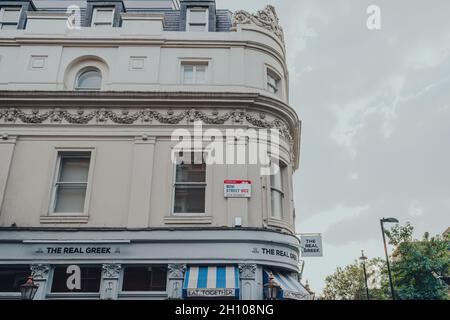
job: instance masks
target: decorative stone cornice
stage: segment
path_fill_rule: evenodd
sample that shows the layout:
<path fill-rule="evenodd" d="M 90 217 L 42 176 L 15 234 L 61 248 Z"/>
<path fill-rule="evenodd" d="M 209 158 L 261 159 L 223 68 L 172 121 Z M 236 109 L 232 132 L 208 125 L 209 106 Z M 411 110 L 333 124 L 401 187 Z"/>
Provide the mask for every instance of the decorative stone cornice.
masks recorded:
<path fill-rule="evenodd" d="M 244 126 L 260 128 L 278 127 L 285 132 L 283 136 L 292 138 L 291 143 L 294 169 L 298 169 L 301 128 L 301 123 L 295 110 L 284 101 L 267 95 L 255 92 L 218 92 L 190 91 L 186 92 L 170 91 L 101 91 L 97 92 L 85 91 L 30 91 L 0 90 L 0 126 L 24 126 L 28 125 L 63 126 L 74 125 L 105 126 L 120 125 L 125 126 L 127 121 L 134 126 L 160 126 L 165 123 L 169 125 L 171 121 L 177 122 L 175 115 L 182 117 L 176 125 L 189 125 L 189 119 L 185 112 L 191 110 L 199 111 L 193 118 L 197 117 L 206 124 L 210 121 L 220 122 L 224 121 L 223 126 Z M 109 112 L 109 116 L 123 123 L 117 124 L 107 117 L 107 122 L 99 122 L 94 111 L 100 113 L 100 110 L 109 111 L 119 115 L 118 119 Z M 11 114 L 12 109 L 17 109 L 28 115 L 33 115 L 33 109 L 39 110 L 36 117 L 25 119 L 26 123 L 17 117 L 22 113 Z M 236 118 L 242 122 L 234 122 L 232 117 L 226 120 L 233 111 Z M 52 117 L 62 117 L 61 122 L 52 122 Z M 153 118 L 149 117 L 147 111 L 153 111 Z M 33 122 L 46 117 L 43 122 Z M 132 124 L 133 116 L 139 116 Z M 140 117 L 136 112 L 143 112 Z M 58 113 L 57 110 L 67 112 Z"/>
<path fill-rule="evenodd" d="M 236 124 L 248 124 L 256 128 L 273 129 L 278 129 L 281 135 L 290 141 L 294 138 L 290 130 L 288 124 L 282 120 L 276 118 L 272 120 L 266 120 L 266 114 L 262 112 L 256 114 L 240 110 L 229 111 L 222 113 L 213 110 L 211 114 L 194 109 L 175 111 L 169 109 L 166 113 L 153 110 L 147 108 L 134 111 L 130 111 L 126 109 L 108 108 L 99 108 L 92 110 L 79 109 L 71 111 L 65 109 L 57 108 L 44 111 L 37 109 L 32 109 L 28 113 L 19 108 L 4 108 L 0 110 L 0 119 L 3 123 L 14 124 L 18 123 L 29 124 L 41 124 L 45 123 L 52 124 L 73 124 L 77 125 L 94 124 L 101 125 L 108 124 L 119 124 L 123 125 L 142 124 L 152 124 L 154 120 L 160 124 L 169 124 L 171 125 L 180 124 L 184 119 L 187 124 L 197 121 L 201 121 L 205 124 L 211 124 L 222 125 L 228 122 Z"/>
<path fill-rule="evenodd" d="M 267 5 L 263 10 L 259 10 L 256 14 L 252 14 L 246 11 L 242 10 L 238 11 L 233 14 L 233 18 L 232 22 L 233 28 L 239 24 L 249 24 L 253 23 L 258 26 L 262 27 L 272 32 L 284 43 L 284 34 L 283 29 L 279 23 L 279 19 L 276 12 L 275 8 L 271 5 Z"/>

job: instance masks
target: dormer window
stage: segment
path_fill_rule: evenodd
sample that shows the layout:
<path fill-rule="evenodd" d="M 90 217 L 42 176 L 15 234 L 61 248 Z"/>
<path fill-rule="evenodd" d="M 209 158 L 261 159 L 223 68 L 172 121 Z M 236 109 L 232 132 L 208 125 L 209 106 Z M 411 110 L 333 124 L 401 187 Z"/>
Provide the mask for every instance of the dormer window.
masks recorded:
<path fill-rule="evenodd" d="M 1 8 L 0 15 L 0 29 L 6 29 L 13 30 L 18 28 L 19 20 L 21 11 L 21 7 L 3 7 L 5 8 Z"/>
<path fill-rule="evenodd" d="M 114 14 L 114 8 L 104 7 L 101 8 L 94 8 L 94 11 L 92 19 L 92 27 L 111 27 L 113 26 Z"/>
<path fill-rule="evenodd" d="M 187 20 L 187 25 L 186 30 L 190 32 L 208 32 L 208 16 L 209 18 L 208 10 L 207 8 L 203 8 L 199 7 L 201 8 L 188 8 L 186 22 Z"/>

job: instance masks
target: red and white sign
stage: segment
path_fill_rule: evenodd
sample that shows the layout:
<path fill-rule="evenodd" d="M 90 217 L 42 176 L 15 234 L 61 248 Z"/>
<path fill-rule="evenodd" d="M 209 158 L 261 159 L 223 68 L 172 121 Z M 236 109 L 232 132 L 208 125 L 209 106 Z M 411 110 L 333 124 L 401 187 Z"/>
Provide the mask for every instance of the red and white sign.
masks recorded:
<path fill-rule="evenodd" d="M 225 180 L 224 183 L 224 197 L 229 198 L 250 198 L 251 196 L 251 181 L 249 180 Z"/>

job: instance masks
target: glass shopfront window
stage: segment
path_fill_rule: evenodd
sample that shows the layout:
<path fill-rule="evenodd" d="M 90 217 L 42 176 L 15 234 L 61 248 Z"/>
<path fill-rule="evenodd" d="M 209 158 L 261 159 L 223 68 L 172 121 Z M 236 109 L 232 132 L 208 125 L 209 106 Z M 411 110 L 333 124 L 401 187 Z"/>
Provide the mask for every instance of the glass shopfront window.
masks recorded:
<path fill-rule="evenodd" d="M 11 266 L 5 265 L 7 266 L 0 266 L 0 292 L 20 292 L 20 286 L 26 282 L 28 276 L 30 276 L 30 267 L 27 265 Z"/>
<path fill-rule="evenodd" d="M 79 266 L 81 272 L 80 276 L 80 280 L 78 288 L 76 288 L 76 281 L 74 272 L 68 269 L 68 266 L 56 266 L 53 273 L 53 278 L 51 292 L 54 293 L 69 293 L 73 292 L 90 293 L 95 293 L 99 292 L 100 286 L 102 269 L 101 266 Z"/>
<path fill-rule="evenodd" d="M 167 277 L 167 267 L 159 266 L 129 266 L 124 268 L 122 291 L 125 292 L 129 292 L 162 291 L 166 291 Z"/>

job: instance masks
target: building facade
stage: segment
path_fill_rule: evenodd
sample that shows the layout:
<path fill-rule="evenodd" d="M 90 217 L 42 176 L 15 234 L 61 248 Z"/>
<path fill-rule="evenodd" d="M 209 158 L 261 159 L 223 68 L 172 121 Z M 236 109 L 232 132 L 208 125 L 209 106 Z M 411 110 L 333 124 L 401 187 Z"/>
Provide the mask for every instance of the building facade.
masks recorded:
<path fill-rule="evenodd" d="M 296 237 L 292 177 L 299 164 L 300 120 L 289 103 L 289 82 L 283 33 L 274 8 L 269 6 L 256 13 L 218 9 L 214 0 L 148 1 L 93 0 L 81 1 L 0 1 L 0 299 L 20 298 L 19 287 L 30 273 L 39 287 L 35 299 L 266 299 L 269 282 L 275 280 L 279 299 L 309 299 L 299 279 L 299 241 Z M 264 163 L 247 161 L 257 153 L 270 160 Z M 191 141 L 193 147 L 177 148 L 181 141 Z M 218 158 L 223 149 L 227 161 L 210 161 Z M 246 132 L 237 138 L 228 132 Z M 263 169 L 275 168 L 270 174 L 262 174 Z M 182 132 L 179 140 L 174 139 L 174 132 Z M 266 137 L 265 132 L 278 134 Z"/>

